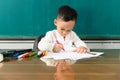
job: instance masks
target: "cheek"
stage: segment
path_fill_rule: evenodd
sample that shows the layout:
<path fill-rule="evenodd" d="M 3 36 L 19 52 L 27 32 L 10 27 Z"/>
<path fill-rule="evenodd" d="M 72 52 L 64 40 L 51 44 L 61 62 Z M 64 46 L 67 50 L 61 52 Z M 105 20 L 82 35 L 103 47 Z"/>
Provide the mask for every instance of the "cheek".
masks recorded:
<path fill-rule="evenodd" d="M 62 30 L 58 29 L 58 32 L 61 33 L 62 33 Z"/>
<path fill-rule="evenodd" d="M 66 34 L 69 34 L 71 32 L 67 32 L 66 30 Z"/>

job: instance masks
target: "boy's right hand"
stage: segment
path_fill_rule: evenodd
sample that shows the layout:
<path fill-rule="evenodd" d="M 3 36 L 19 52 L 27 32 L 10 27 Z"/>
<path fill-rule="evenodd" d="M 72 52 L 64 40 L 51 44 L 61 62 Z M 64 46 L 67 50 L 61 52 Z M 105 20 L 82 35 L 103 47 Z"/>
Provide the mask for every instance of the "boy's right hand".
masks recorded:
<path fill-rule="evenodd" d="M 63 46 L 62 44 L 55 43 L 54 47 L 53 48 L 53 52 L 60 52 L 62 50 Z"/>

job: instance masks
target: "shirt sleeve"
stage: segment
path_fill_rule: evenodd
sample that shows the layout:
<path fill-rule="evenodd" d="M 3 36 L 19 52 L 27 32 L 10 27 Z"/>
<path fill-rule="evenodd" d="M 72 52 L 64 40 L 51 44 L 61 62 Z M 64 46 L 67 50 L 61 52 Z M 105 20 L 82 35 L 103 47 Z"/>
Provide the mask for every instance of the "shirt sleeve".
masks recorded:
<path fill-rule="evenodd" d="M 77 47 L 83 46 L 83 47 L 87 48 L 88 53 L 90 50 L 85 43 L 86 42 L 84 42 L 79 38 L 75 32 L 73 32 L 73 36 L 72 34 L 74 40 L 72 41 L 74 41 L 74 45 Z"/>
<path fill-rule="evenodd" d="M 53 37 L 54 37 L 52 33 L 52 31 L 50 31 L 46 33 L 45 38 L 44 36 L 38 44 L 38 49 L 42 51 L 46 50 L 51 51 L 53 50 L 53 47 L 55 43 L 54 44 Z"/>

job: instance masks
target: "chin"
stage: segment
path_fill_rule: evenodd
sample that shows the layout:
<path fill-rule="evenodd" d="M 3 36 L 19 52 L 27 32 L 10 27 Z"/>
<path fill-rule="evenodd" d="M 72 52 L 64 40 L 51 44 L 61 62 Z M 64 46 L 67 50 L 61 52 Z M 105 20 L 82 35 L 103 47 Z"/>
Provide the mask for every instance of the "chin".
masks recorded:
<path fill-rule="evenodd" d="M 66 37 L 66 35 L 61 35 L 62 37 Z"/>
<path fill-rule="evenodd" d="M 67 36 L 63 36 L 61 37 L 65 37 Z"/>
<path fill-rule="evenodd" d="M 64 37 L 66 36 L 62 35 L 60 36 Z"/>

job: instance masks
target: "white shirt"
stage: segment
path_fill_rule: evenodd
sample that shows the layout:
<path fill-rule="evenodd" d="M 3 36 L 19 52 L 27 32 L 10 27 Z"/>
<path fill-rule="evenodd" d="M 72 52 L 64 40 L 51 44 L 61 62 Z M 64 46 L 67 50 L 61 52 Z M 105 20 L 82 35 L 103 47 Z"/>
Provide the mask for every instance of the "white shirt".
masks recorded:
<path fill-rule="evenodd" d="M 45 50 L 52 51 L 54 46 L 56 42 L 57 39 L 63 46 L 66 52 L 67 51 L 71 51 L 78 47 L 82 46 L 87 48 L 88 50 L 89 52 L 89 50 L 85 43 L 77 36 L 75 32 L 71 31 L 65 38 L 65 39 L 56 31 L 58 30 L 51 30 L 53 31 L 48 31 L 45 36 L 45 38 L 44 36 L 38 44 L 38 46 L 39 50 L 44 51 Z"/>

